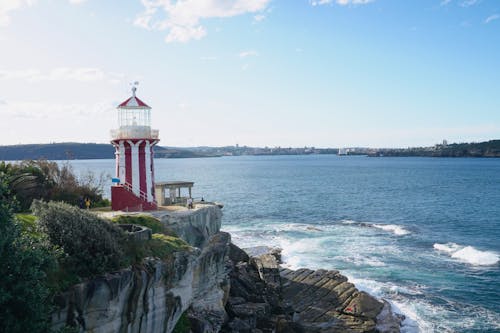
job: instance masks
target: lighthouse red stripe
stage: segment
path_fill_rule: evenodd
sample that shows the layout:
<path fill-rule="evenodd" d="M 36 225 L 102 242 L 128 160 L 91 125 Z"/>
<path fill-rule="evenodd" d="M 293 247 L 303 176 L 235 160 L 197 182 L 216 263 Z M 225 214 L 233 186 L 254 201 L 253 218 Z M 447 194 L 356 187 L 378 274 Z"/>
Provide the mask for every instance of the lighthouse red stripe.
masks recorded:
<path fill-rule="evenodd" d="M 126 171 L 125 180 L 128 184 L 132 184 L 132 166 L 131 153 L 131 149 L 130 145 L 126 142 L 124 142 L 125 152 L 125 167 Z"/>
<path fill-rule="evenodd" d="M 139 156 L 139 173 L 140 177 L 139 178 L 140 190 L 145 193 L 147 193 L 146 174 L 145 150 L 145 142 L 144 142 L 140 144 L 138 158 Z"/>

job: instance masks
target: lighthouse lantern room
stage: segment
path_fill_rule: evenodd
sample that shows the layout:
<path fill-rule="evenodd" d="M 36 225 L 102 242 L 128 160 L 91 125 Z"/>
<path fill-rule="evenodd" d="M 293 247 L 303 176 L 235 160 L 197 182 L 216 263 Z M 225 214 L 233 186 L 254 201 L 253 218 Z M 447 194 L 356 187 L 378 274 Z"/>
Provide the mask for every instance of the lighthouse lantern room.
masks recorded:
<path fill-rule="evenodd" d="M 151 129 L 151 108 L 136 96 L 137 87 L 133 85 L 132 90 L 132 96 L 117 107 L 119 128 L 111 131 L 112 138 L 111 142 L 115 148 L 116 166 L 116 176 L 111 191 L 112 210 L 134 211 L 153 210 L 157 209 L 154 187 L 154 146 L 159 142 L 158 135 L 158 130 Z"/>

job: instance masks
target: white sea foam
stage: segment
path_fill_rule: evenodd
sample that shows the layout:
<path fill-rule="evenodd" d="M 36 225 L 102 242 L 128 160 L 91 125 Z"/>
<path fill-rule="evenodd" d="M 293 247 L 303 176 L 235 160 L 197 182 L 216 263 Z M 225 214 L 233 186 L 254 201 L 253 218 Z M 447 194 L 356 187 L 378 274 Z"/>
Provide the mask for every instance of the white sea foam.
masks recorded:
<path fill-rule="evenodd" d="M 409 231 L 402 227 L 397 225 L 387 224 L 388 225 L 380 224 L 371 224 L 372 227 L 380 229 L 386 231 L 391 232 L 398 236 L 406 235 L 410 233 Z"/>
<path fill-rule="evenodd" d="M 453 258 L 472 265 L 483 266 L 488 266 L 497 264 L 500 260 L 500 256 L 496 253 L 491 251 L 482 251 L 475 248 L 471 246 L 464 246 L 454 243 L 448 243 L 444 244 L 436 243 L 432 246 L 437 250 L 447 254 Z"/>
<path fill-rule="evenodd" d="M 390 232 L 398 236 L 402 236 L 405 235 L 410 234 L 410 231 L 401 226 L 392 224 L 381 224 L 365 222 L 359 222 L 351 220 L 342 220 L 341 223 L 345 225 L 356 225 L 362 227 L 376 228 L 385 231 Z"/>

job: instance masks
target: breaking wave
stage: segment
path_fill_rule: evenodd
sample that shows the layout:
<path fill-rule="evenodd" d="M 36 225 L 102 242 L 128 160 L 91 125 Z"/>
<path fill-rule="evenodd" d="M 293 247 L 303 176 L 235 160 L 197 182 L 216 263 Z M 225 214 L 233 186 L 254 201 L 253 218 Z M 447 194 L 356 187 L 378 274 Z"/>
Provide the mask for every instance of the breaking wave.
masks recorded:
<path fill-rule="evenodd" d="M 464 246 L 454 243 L 445 243 L 447 244 L 434 243 L 433 248 L 439 251 L 448 255 L 453 258 L 472 265 L 483 266 L 488 266 L 497 264 L 500 260 L 500 256 L 496 253 L 491 251 L 482 251 L 475 248 L 471 246 Z"/>
<path fill-rule="evenodd" d="M 384 231 L 393 233 L 394 235 L 401 236 L 410 234 L 410 231 L 401 226 L 392 224 L 381 224 L 362 222 L 358 222 L 350 220 L 344 220 L 343 219 L 342 224 L 351 225 L 357 225 L 362 227 L 366 227 L 379 229 Z"/>

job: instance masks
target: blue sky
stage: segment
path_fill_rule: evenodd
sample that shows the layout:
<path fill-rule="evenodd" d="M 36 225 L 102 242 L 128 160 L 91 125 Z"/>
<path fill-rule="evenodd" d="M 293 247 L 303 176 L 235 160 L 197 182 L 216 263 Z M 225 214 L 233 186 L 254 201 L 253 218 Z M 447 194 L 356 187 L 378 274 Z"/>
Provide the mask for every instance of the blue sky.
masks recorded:
<path fill-rule="evenodd" d="M 453 142 L 479 141 L 500 138 L 500 1 L 496 0 L 330 0 L 142 0 L 0 0 L 0 143 L 5 144 L 60 142 L 109 142 L 109 129 L 116 127 L 116 105 L 130 95 L 130 82 L 139 81 L 138 96 L 153 107 L 153 125 L 160 130 L 161 144 L 171 146 L 226 145 L 339 147 L 344 146 L 395 147 L 432 145 L 444 139 Z"/>

